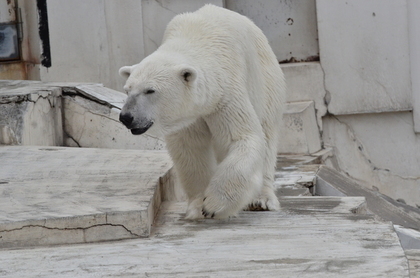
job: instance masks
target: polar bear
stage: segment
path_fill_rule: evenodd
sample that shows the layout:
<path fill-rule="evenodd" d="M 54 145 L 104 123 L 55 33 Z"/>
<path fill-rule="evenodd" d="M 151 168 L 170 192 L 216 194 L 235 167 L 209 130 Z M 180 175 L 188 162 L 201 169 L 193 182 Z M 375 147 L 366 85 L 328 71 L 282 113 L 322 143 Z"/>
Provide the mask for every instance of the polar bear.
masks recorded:
<path fill-rule="evenodd" d="M 177 15 L 167 26 L 161 46 L 137 65 L 122 67 L 119 74 L 127 79 L 124 88 L 128 96 L 120 114 L 120 121 L 135 134 L 149 133 L 163 135 L 176 172 L 188 198 L 187 219 L 207 218 L 225 218 L 237 215 L 240 210 L 248 208 L 271 210 L 279 210 L 279 202 L 273 190 L 274 171 L 276 160 L 279 122 L 281 118 L 285 96 L 285 83 L 283 74 L 278 62 L 263 33 L 251 20 L 234 12 L 212 5 L 206 5 L 196 12 Z"/>

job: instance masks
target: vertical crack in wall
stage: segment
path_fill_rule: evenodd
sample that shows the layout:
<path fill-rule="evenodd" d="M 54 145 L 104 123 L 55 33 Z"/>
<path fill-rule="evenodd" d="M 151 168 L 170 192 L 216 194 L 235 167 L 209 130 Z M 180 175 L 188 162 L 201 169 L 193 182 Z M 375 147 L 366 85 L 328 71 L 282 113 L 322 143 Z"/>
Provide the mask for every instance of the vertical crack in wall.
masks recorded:
<path fill-rule="evenodd" d="M 326 107 L 327 111 L 326 110 L 326 115 L 331 114 L 329 110 L 329 105 L 331 101 L 331 94 L 329 90 L 327 89 L 326 80 L 326 75 L 325 71 L 321 62 L 319 63 L 323 74 L 323 84 L 325 92 L 324 98 L 324 103 Z"/>

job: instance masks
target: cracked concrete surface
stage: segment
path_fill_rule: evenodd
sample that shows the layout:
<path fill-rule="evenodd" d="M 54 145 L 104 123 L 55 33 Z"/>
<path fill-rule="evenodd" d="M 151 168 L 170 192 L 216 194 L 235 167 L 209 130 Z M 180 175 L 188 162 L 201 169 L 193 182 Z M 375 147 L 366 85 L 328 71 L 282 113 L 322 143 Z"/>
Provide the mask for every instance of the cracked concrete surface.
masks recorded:
<path fill-rule="evenodd" d="M 73 228 L 62 228 L 48 227 L 40 225 L 26 225 L 16 229 L 0 231 L 0 248 L 19 247 L 26 247 L 43 245 L 80 243 L 97 242 L 111 240 L 116 240 L 133 238 L 144 237 L 146 236 L 143 234 L 135 234 L 122 224 L 98 224 L 87 227 Z"/>

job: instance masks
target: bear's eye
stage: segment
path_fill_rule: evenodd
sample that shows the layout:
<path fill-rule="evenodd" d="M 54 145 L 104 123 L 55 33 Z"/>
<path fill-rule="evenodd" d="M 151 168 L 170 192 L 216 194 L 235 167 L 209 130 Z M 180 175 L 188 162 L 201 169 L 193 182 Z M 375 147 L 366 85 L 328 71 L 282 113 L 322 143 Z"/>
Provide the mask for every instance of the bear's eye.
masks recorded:
<path fill-rule="evenodd" d="M 151 94 L 155 93 L 155 90 L 151 89 L 149 89 L 145 91 L 145 94 Z"/>

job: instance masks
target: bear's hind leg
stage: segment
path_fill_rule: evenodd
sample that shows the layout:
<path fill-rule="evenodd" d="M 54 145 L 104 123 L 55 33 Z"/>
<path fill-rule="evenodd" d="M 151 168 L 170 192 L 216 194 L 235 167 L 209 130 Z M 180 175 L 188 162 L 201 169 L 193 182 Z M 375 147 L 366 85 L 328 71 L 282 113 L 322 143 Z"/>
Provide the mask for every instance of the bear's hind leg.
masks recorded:
<path fill-rule="evenodd" d="M 166 136 L 166 141 L 168 150 L 174 162 L 174 166 L 178 177 L 188 198 L 188 207 L 186 213 L 186 219 L 192 219 L 203 218 L 202 211 L 204 193 L 214 172 L 216 166 L 216 162 L 211 143 L 211 135 L 206 123 L 201 119 L 190 126 L 178 132 Z"/>

